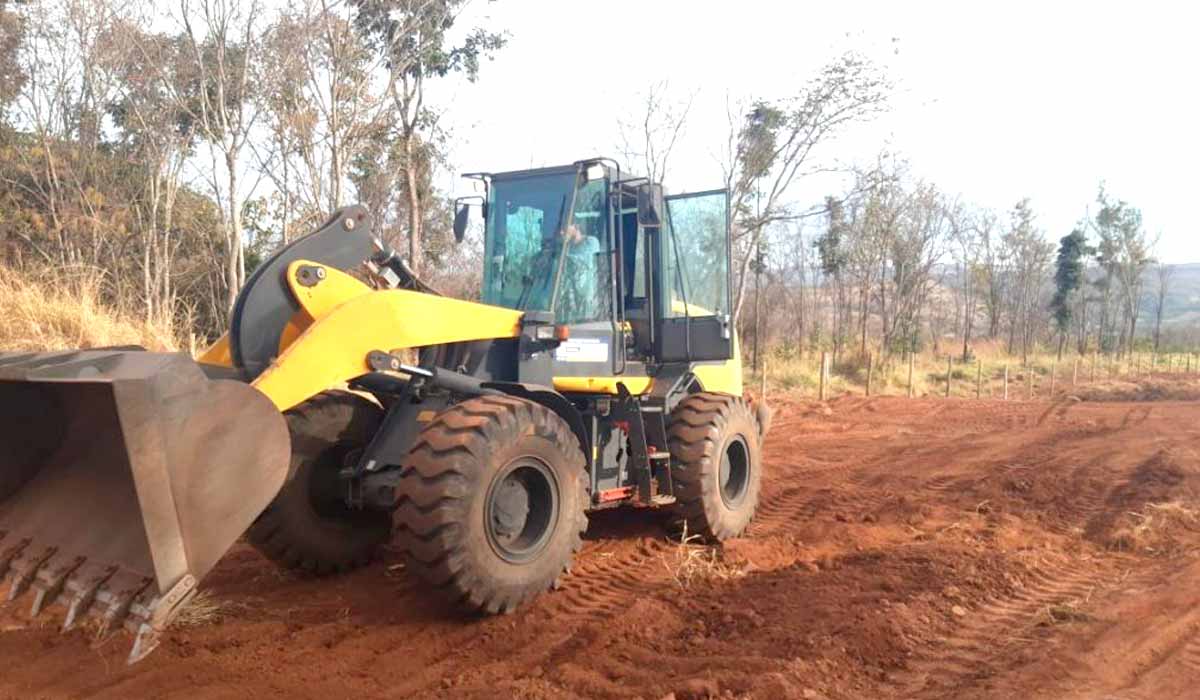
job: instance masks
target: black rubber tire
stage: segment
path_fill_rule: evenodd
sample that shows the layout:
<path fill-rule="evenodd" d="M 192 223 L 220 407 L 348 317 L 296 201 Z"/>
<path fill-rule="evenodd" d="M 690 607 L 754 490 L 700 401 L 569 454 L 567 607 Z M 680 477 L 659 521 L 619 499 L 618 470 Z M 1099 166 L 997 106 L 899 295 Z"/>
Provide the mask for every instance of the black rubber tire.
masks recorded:
<path fill-rule="evenodd" d="M 346 572 L 368 563 L 381 545 L 390 539 L 392 526 L 390 513 L 371 510 L 354 510 L 339 504 L 336 472 L 341 468 L 348 453 L 365 446 L 378 429 L 382 418 L 382 410 L 366 398 L 348 392 L 330 391 L 316 396 L 285 414 L 291 435 L 292 454 L 287 480 L 280 492 L 249 529 L 247 538 L 262 553 L 281 567 L 321 575 Z M 327 496 L 320 510 L 314 503 L 313 488 L 321 489 Z"/>
<path fill-rule="evenodd" d="M 578 441 L 564 420 L 544 406 L 514 397 L 486 396 L 468 400 L 444 410 L 422 431 L 408 457 L 398 491 L 401 502 L 396 512 L 396 544 L 405 555 L 408 568 L 431 586 L 469 610 L 493 614 L 511 611 L 554 586 L 571 563 L 587 527 L 586 507 L 588 503 L 585 459 Z M 487 517 L 492 490 L 513 466 L 531 458 L 545 466 L 554 486 L 558 507 L 547 519 L 544 542 L 528 561 L 515 563 L 504 558 L 491 538 Z"/>
<path fill-rule="evenodd" d="M 673 459 L 672 476 L 677 500 L 674 509 L 673 527 L 709 541 L 722 541 L 740 535 L 752 521 L 758 502 L 761 484 L 761 442 L 760 427 L 753 412 L 742 399 L 729 395 L 703 392 L 691 395 L 680 402 L 672 412 L 668 434 L 669 448 Z M 739 481 L 741 485 L 736 499 L 722 494 L 721 458 L 727 451 L 741 456 L 745 472 Z"/>

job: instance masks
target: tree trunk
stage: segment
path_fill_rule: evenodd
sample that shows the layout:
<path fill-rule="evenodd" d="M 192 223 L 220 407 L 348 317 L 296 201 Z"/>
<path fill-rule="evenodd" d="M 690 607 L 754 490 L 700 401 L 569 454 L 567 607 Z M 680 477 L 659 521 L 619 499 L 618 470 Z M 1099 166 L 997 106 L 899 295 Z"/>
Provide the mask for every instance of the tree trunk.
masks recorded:
<path fill-rule="evenodd" d="M 404 137 L 405 163 L 405 177 L 408 203 L 409 243 L 409 263 L 415 273 L 419 274 L 422 266 L 422 216 L 419 186 L 419 175 L 415 161 L 414 134 L 410 133 Z"/>
<path fill-rule="evenodd" d="M 227 311 L 232 311 L 238 294 L 245 281 L 244 256 L 244 247 L 242 235 L 242 213 L 237 191 L 237 155 L 236 150 L 231 149 L 226 152 L 228 214 L 228 230 L 227 234 L 228 254 L 228 262 L 226 274 L 227 289 L 226 301 Z"/>

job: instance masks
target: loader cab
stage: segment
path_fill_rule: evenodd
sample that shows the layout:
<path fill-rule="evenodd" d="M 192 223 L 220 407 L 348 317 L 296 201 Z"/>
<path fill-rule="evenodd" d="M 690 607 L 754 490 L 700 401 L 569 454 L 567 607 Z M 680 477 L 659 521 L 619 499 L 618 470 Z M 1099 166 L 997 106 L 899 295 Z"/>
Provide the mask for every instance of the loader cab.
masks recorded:
<path fill-rule="evenodd" d="M 569 336 L 553 351 L 553 373 L 557 387 L 587 391 L 586 378 L 627 375 L 644 376 L 661 364 L 724 361 L 734 356 L 730 317 L 728 197 L 724 190 L 666 196 L 659 184 L 623 173 L 618 164 L 604 159 L 551 168 L 486 175 L 485 240 L 482 299 L 485 303 L 549 315 Z"/>

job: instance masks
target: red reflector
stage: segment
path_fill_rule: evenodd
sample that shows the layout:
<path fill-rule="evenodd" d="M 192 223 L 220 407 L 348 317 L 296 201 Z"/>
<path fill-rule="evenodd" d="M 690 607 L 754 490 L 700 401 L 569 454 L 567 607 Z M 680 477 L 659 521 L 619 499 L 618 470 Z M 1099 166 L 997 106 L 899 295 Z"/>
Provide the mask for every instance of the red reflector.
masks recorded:
<path fill-rule="evenodd" d="M 555 328 L 555 336 L 557 340 L 561 341 L 565 341 L 569 339 L 569 327 L 565 325 L 557 325 Z"/>
<path fill-rule="evenodd" d="M 603 503 L 630 498 L 634 495 L 635 489 L 631 486 L 622 487 L 600 491 L 598 494 L 598 501 Z"/>

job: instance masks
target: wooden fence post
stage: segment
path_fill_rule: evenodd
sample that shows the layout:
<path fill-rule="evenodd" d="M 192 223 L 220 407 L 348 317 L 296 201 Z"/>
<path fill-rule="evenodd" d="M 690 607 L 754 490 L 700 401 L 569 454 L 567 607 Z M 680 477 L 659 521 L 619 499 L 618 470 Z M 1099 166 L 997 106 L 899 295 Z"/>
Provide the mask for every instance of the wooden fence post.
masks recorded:
<path fill-rule="evenodd" d="M 951 394 L 952 363 L 952 356 L 948 355 L 947 358 L 947 371 L 946 376 L 945 397 L 949 398 Z"/>
<path fill-rule="evenodd" d="M 1056 363 L 1052 362 L 1050 371 L 1051 377 L 1049 395 L 1050 400 L 1053 400 L 1055 390 L 1056 382 Z"/>
<path fill-rule="evenodd" d="M 1076 389 L 1078 382 L 1078 373 L 1080 361 L 1078 355 L 1074 360 L 1074 365 L 1072 377 L 1072 389 Z"/>
<path fill-rule="evenodd" d="M 1026 367 L 1027 383 L 1027 400 L 1032 400 L 1034 395 L 1033 378 L 1033 372 L 1032 367 L 1027 365 Z"/>
<path fill-rule="evenodd" d="M 982 397 L 982 360 L 978 358 L 977 363 L 977 385 L 976 398 L 979 399 Z"/>
<path fill-rule="evenodd" d="M 915 352 L 910 352 L 909 359 L 907 389 L 907 394 L 908 398 L 913 398 L 914 392 L 913 380 L 914 376 Z"/>
<path fill-rule="evenodd" d="M 865 395 L 869 397 L 871 394 L 871 390 L 873 370 L 873 353 L 867 353 L 867 365 Z"/>
<path fill-rule="evenodd" d="M 1007 363 L 1004 366 L 1003 389 L 1003 398 L 1006 402 L 1009 398 L 1009 367 Z"/>
<path fill-rule="evenodd" d="M 823 402 L 826 400 L 828 364 L 828 354 L 826 351 L 822 351 L 819 378 L 819 400 Z"/>

